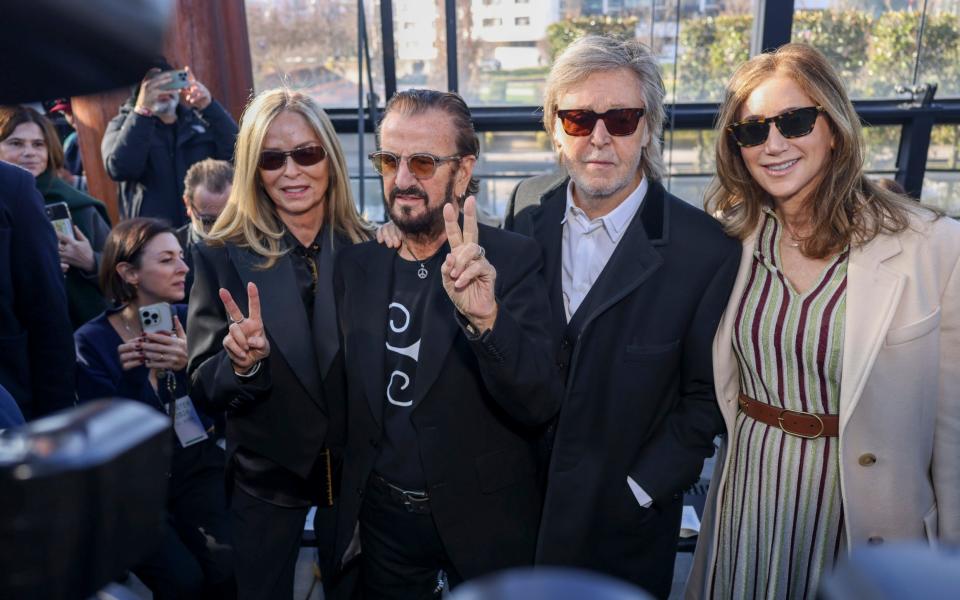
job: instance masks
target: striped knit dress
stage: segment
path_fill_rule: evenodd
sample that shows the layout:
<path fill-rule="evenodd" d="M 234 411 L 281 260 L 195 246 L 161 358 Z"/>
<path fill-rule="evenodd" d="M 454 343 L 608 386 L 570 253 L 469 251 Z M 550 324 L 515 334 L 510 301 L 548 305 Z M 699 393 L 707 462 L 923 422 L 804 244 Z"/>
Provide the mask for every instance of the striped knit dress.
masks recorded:
<path fill-rule="evenodd" d="M 724 599 L 763 598 L 814 598 L 820 578 L 831 568 L 845 543 L 839 481 L 839 452 L 837 438 L 802 439 L 752 419 L 739 412 L 729 442 L 731 461 L 720 504 L 718 543 L 711 596 Z M 845 311 L 847 259 L 849 252 L 844 250 L 824 270 L 818 282 L 805 293 L 797 293 L 778 268 L 782 226 L 772 212 L 767 212 L 758 242 L 748 283 L 739 303 L 732 342 L 739 366 L 741 391 L 748 396 L 777 407 L 826 414 L 838 414 Z"/>

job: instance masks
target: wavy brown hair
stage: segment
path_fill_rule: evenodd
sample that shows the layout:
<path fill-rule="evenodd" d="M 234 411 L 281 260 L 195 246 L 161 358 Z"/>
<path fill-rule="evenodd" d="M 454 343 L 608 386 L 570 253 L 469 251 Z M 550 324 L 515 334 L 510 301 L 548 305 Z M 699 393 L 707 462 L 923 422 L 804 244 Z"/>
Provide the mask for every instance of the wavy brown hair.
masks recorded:
<path fill-rule="evenodd" d="M 49 119 L 32 108 L 18 105 L 12 106 L 0 106 L 0 141 L 7 139 L 19 125 L 26 123 L 34 123 L 38 125 L 44 138 L 48 156 L 46 170 L 56 170 L 64 166 L 64 154 L 62 145 L 56 133 L 55 127 Z"/>
<path fill-rule="evenodd" d="M 832 132 L 834 141 L 829 167 L 811 193 L 812 202 L 808 202 L 811 233 L 801 240 L 801 250 L 808 257 L 823 258 L 836 253 L 849 244 L 862 245 L 882 233 L 896 233 L 908 229 L 910 212 L 918 205 L 906 197 L 882 188 L 864 175 L 863 140 L 859 118 L 837 74 L 821 53 L 809 45 L 791 43 L 781 47 L 775 52 L 758 55 L 740 66 L 729 81 L 717 120 L 716 165 L 717 174 L 708 187 L 705 198 L 705 208 L 720 219 L 730 235 L 743 239 L 750 235 L 758 226 L 764 205 L 773 208 L 772 198 L 751 176 L 744 162 L 738 145 L 725 128 L 738 120 L 742 106 L 759 85 L 774 76 L 785 76 L 794 81 L 813 102 L 825 109 L 821 114 Z"/>

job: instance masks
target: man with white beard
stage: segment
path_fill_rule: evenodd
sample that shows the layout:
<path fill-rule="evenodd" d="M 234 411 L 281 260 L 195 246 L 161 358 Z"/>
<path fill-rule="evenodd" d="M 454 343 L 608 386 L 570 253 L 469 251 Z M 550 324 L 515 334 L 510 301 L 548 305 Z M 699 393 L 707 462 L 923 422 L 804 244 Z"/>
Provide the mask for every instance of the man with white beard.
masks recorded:
<path fill-rule="evenodd" d="M 112 179 L 120 183 L 122 217 L 153 217 L 165 219 L 176 229 L 189 221 L 182 200 L 185 173 L 193 164 L 207 158 L 231 160 L 238 128 L 234 120 L 187 67 L 179 73 L 164 60 L 159 60 L 107 127 L 101 147 L 106 170 Z"/>

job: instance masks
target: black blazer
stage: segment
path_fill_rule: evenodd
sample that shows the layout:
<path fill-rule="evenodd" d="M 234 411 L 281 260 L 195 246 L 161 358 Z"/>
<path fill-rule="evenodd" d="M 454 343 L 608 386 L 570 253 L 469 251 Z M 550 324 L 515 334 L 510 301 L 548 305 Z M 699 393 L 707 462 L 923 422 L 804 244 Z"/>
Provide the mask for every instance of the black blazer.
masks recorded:
<path fill-rule="evenodd" d="M 480 224 L 479 241 L 497 272 L 495 291 L 499 306 L 495 328 L 477 339 L 470 339 L 437 274 L 426 308 L 412 416 L 435 523 L 450 559 L 463 577 L 470 578 L 502 568 L 532 564 L 542 496 L 536 473 L 536 432 L 557 413 L 562 392 L 559 378 L 549 359 L 548 302 L 542 282 L 540 251 L 531 240 Z M 366 483 L 378 455 L 385 398 L 384 356 L 387 314 L 395 251 L 371 242 L 344 249 L 338 257 L 335 287 L 347 376 L 349 422 L 335 557 L 341 559 L 354 532 Z M 446 244 L 439 252 L 446 254 L 450 248 Z"/>
<path fill-rule="evenodd" d="M 566 394 L 556 426 L 537 550 L 537 563 L 585 567 L 632 581 L 658 596 L 670 594 L 683 490 L 697 481 L 704 459 L 713 453 L 713 438 L 723 430 L 712 381 L 711 344 L 734 281 L 740 257 L 740 244 L 726 236 L 716 220 L 666 192 L 658 182 L 652 182 L 639 210 L 604 269 L 569 324 L 565 320 L 561 288 L 562 221 L 566 205 L 567 179 L 562 179 L 544 193 L 538 206 L 530 206 L 507 220 L 509 226 L 538 240 L 546 255 L 545 273 L 553 310 L 553 330 L 560 334 L 555 356 L 565 370 Z M 641 508 L 627 484 L 628 474 L 655 500 L 652 509 Z"/>
<path fill-rule="evenodd" d="M 307 479 L 321 449 L 326 445 L 342 445 L 342 441 L 328 437 L 328 431 L 343 436 L 344 414 L 330 411 L 343 404 L 328 404 L 327 399 L 342 396 L 341 368 L 333 368 L 339 346 L 332 286 L 334 254 L 350 241 L 339 237 L 325 238 L 316 290 L 312 331 L 297 289 L 291 258 L 285 254 L 268 270 L 259 269 L 264 259 L 250 250 L 232 244 L 213 246 L 202 243 L 194 246 L 193 259 L 195 274 L 189 305 L 188 319 L 189 373 L 192 382 L 191 397 L 210 414 L 227 410 L 226 433 L 228 458 L 240 445 Z M 245 382 L 236 376 L 222 343 L 230 323 L 217 293 L 220 287 L 227 288 L 244 313 L 248 313 L 246 285 L 250 281 L 257 284 L 261 299 L 262 315 L 271 350 L 257 377 Z"/>
<path fill-rule="evenodd" d="M 31 174 L 18 167 L 0 161 L 0 383 L 16 400 L 25 418 L 29 420 L 75 404 L 75 378 L 76 358 L 64 284 L 54 231 L 44 212 L 44 204 Z"/>

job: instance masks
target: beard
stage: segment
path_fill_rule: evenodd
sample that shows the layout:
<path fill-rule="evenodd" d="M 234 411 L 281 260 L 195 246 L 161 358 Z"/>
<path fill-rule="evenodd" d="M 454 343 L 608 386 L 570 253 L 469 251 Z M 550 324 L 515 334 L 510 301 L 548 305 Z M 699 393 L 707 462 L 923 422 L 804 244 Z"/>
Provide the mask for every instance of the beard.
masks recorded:
<path fill-rule="evenodd" d="M 615 176 L 599 180 L 595 178 L 590 178 L 580 161 L 570 160 L 561 161 L 567 169 L 576 189 L 584 200 L 589 201 L 596 199 L 603 200 L 617 194 L 627 187 L 635 185 L 635 177 L 640 167 L 642 152 L 622 166 L 621 171 Z M 583 161 L 590 160 L 589 156 L 582 159 Z"/>
<path fill-rule="evenodd" d="M 437 239 L 444 230 L 443 207 L 449 203 L 454 203 L 455 199 L 453 194 L 454 182 L 452 176 L 445 189 L 443 199 L 438 205 L 431 207 L 429 203 L 429 198 L 424 190 L 413 187 L 402 189 L 395 187 L 390 191 L 386 200 L 388 214 L 398 229 L 408 237 L 430 240 Z M 400 195 L 422 198 L 425 210 L 418 215 L 413 215 L 413 210 L 417 207 L 403 206 L 397 209 L 395 205 L 396 197 Z"/>

